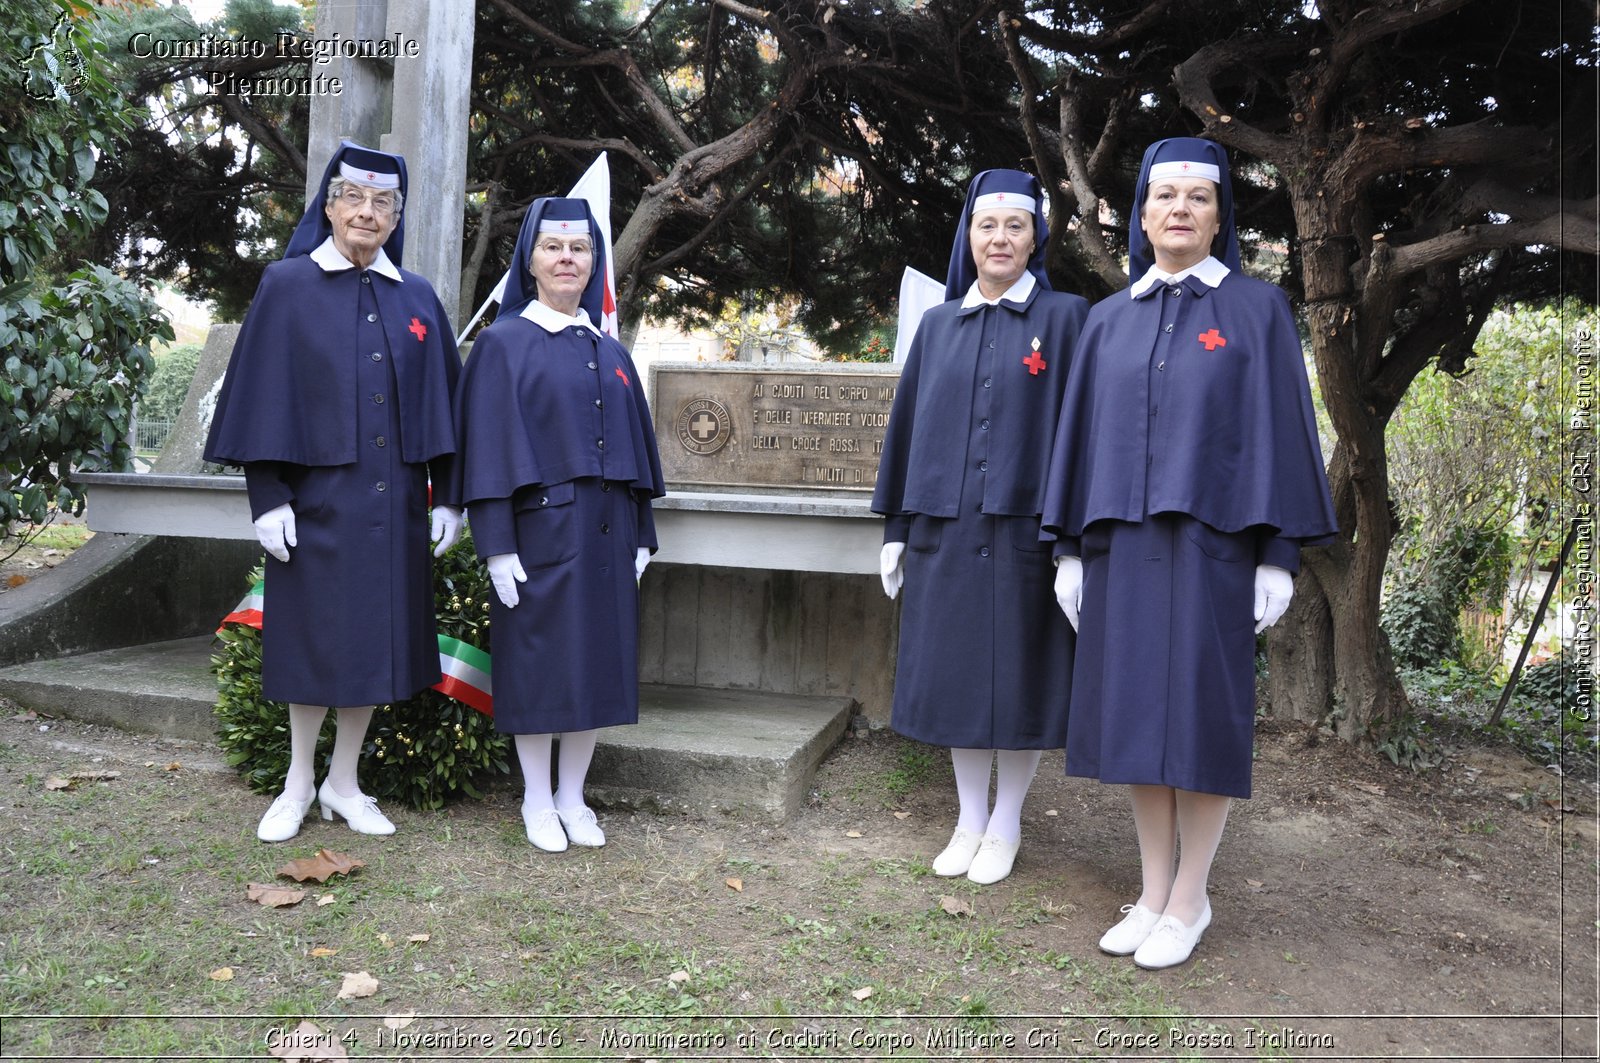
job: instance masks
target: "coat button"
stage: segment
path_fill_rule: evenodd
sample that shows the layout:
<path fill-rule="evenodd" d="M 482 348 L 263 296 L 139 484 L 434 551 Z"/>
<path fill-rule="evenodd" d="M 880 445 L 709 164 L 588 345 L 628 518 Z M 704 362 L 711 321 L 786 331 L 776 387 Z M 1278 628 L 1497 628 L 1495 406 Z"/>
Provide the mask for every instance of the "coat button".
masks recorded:
<path fill-rule="evenodd" d="M 596 398 L 598 399 L 593 400 L 595 408 L 603 408 L 603 400 Z"/>
<path fill-rule="evenodd" d="M 380 492 L 384 492 L 388 489 L 386 483 L 382 481 L 378 481 L 375 485 L 376 490 Z"/>
<path fill-rule="evenodd" d="M 609 481 L 603 481 L 601 487 L 601 492 L 607 492 L 611 489 L 611 485 Z"/>
<path fill-rule="evenodd" d="M 548 495 L 542 495 L 539 500 L 539 506 L 548 506 Z"/>
<path fill-rule="evenodd" d="M 1158 362 L 1156 367 L 1158 371 L 1164 371 L 1165 362 L 1164 361 Z"/>
<path fill-rule="evenodd" d="M 979 555 L 986 558 L 990 556 L 990 550 L 988 546 L 984 546 L 979 548 Z"/>
<path fill-rule="evenodd" d="M 375 445 L 380 448 L 386 447 L 386 438 L 383 436 L 378 436 L 374 441 Z"/>
<path fill-rule="evenodd" d="M 992 388 L 992 378 L 984 378 L 982 385 L 985 388 Z"/>
<path fill-rule="evenodd" d="M 589 370 L 594 371 L 598 369 L 598 364 L 594 361 L 590 361 L 586 363 L 586 366 Z"/>
<path fill-rule="evenodd" d="M 377 315 L 374 313 L 367 313 L 366 318 L 367 322 L 371 323 L 377 321 Z"/>
<path fill-rule="evenodd" d="M 600 438 L 597 442 L 597 448 L 604 450 L 605 445 L 605 440 Z"/>
<path fill-rule="evenodd" d="M 1174 327 L 1170 322 L 1163 327 L 1163 331 L 1168 334 L 1172 334 Z"/>
<path fill-rule="evenodd" d="M 371 281 L 369 275 L 364 272 L 361 276 L 361 283 L 370 285 Z"/>
<path fill-rule="evenodd" d="M 382 405 L 385 401 L 384 395 L 380 393 L 373 395 L 372 400 L 376 405 Z"/>
<path fill-rule="evenodd" d="M 1182 293 L 1182 288 L 1176 285 L 1169 287 L 1168 292 L 1172 297 L 1181 297 Z"/>
<path fill-rule="evenodd" d="M 978 470 L 986 472 L 988 468 L 988 464 L 986 460 L 983 460 L 978 463 Z"/>
<path fill-rule="evenodd" d="M 383 356 L 381 352 L 375 351 L 370 354 L 371 361 L 380 362 L 383 360 Z"/>
<path fill-rule="evenodd" d="M 987 431 L 990 426 L 990 421 L 986 418 L 981 420 L 979 426 L 981 430 Z"/>
<path fill-rule="evenodd" d="M 600 532 L 603 534 L 609 534 L 610 528 L 608 523 L 602 523 L 600 526 Z"/>

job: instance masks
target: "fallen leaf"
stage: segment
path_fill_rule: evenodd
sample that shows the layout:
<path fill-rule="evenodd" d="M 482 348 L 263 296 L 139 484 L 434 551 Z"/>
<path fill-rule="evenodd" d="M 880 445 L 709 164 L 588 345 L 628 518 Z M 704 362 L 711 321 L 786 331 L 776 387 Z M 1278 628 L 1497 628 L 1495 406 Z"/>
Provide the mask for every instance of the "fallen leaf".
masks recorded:
<path fill-rule="evenodd" d="M 323 1063 L 327 1061 L 348 1061 L 348 1056 L 338 1038 L 331 1032 L 325 1031 L 308 1020 L 303 1020 L 293 1030 L 273 1039 L 275 1043 L 269 1049 L 270 1054 L 289 1063 Z"/>
<path fill-rule="evenodd" d="M 858 1001 L 864 1001 L 872 996 L 875 988 L 869 985 L 860 988 L 852 992 L 852 997 Z"/>
<path fill-rule="evenodd" d="M 945 895 L 940 898 L 940 907 L 949 915 L 958 917 L 965 915 L 969 916 L 973 914 L 973 909 L 970 903 L 965 900 L 953 896 Z"/>
<path fill-rule="evenodd" d="M 13 589 L 21 586 L 27 582 L 27 576 L 19 573 L 13 573 L 6 578 L 7 587 Z"/>
<path fill-rule="evenodd" d="M 412 1024 L 417 1016 L 414 1009 L 403 1014 L 384 1016 L 383 1025 L 387 1028 L 393 1030 L 402 1029 Z"/>
<path fill-rule="evenodd" d="M 410 943 L 426 943 L 431 939 L 431 935 L 427 933 L 416 933 L 408 936 L 407 941 Z"/>
<path fill-rule="evenodd" d="M 234 971 L 232 967 L 221 967 L 208 973 L 208 978 L 214 981 L 231 981 L 234 977 Z"/>
<path fill-rule="evenodd" d="M 911 816 L 911 812 L 900 811 L 896 811 L 892 813 L 896 819 L 901 820 L 907 819 Z"/>
<path fill-rule="evenodd" d="M 336 903 L 338 899 L 332 894 L 322 894 L 316 901 L 316 906 L 322 907 Z"/>
<path fill-rule="evenodd" d="M 852 830 L 845 832 L 845 837 L 858 839 L 864 836 L 862 832 L 857 830 Z"/>
<path fill-rule="evenodd" d="M 1264 882 L 1247 878 L 1246 881 L 1248 886 L 1254 889 L 1259 889 L 1264 886 Z"/>
<path fill-rule="evenodd" d="M 37 713 L 31 710 L 27 710 L 14 715 L 12 719 L 19 722 L 32 722 L 38 719 Z"/>
<path fill-rule="evenodd" d="M 272 884 L 259 884 L 251 883 L 247 885 L 246 899 L 267 907 L 275 908 L 296 905 L 306 897 L 306 891 Z"/>
<path fill-rule="evenodd" d="M 43 785 L 45 790 L 50 791 L 57 791 L 70 789 L 74 784 L 67 779 L 59 776 L 48 776 Z"/>
<path fill-rule="evenodd" d="M 741 878 L 733 877 L 725 879 L 725 885 L 736 892 L 742 892 L 743 888 L 743 883 Z"/>
<path fill-rule="evenodd" d="M 73 772 L 67 777 L 71 782 L 102 781 L 111 781 L 120 777 L 121 771 L 97 769 Z"/>
<path fill-rule="evenodd" d="M 392 938 L 387 932 L 379 932 L 377 936 L 380 943 L 387 948 L 391 948 L 395 945 Z"/>
<path fill-rule="evenodd" d="M 338 999 L 351 999 L 368 997 L 374 995 L 379 987 L 378 981 L 365 971 L 359 972 L 343 972 L 343 982 L 337 994 Z"/>
<path fill-rule="evenodd" d="M 679 969 L 668 976 L 668 981 L 672 983 L 680 985 L 688 982 L 691 977 L 687 971 Z"/>
<path fill-rule="evenodd" d="M 1365 792 L 1380 796 L 1386 795 L 1386 788 L 1382 785 L 1358 781 L 1354 783 L 1355 787 Z"/>
<path fill-rule="evenodd" d="M 351 874 L 355 869 L 365 866 L 363 861 L 355 859 L 343 853 L 325 849 L 319 849 L 314 857 L 297 859 L 288 863 L 278 870 L 277 875 L 300 881 L 312 880 L 322 883 L 335 874 Z"/>
<path fill-rule="evenodd" d="M 335 948 L 321 947 L 315 947 L 310 952 L 310 956 L 314 958 L 319 958 L 330 957 L 337 954 L 339 950 Z"/>
<path fill-rule="evenodd" d="M 173 761 L 166 765 L 164 770 L 171 772 L 179 771 L 182 767 L 181 762 Z"/>
<path fill-rule="evenodd" d="M 1044 816 L 1051 817 L 1059 817 L 1059 811 L 1055 809 L 1049 809 L 1044 812 Z"/>

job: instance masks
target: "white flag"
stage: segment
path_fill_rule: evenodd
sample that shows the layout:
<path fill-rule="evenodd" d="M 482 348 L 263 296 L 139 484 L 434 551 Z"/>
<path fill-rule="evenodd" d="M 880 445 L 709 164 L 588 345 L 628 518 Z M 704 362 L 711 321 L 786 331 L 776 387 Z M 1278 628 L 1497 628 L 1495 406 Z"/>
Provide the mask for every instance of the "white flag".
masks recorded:
<path fill-rule="evenodd" d="M 944 292 L 946 285 L 908 266 L 903 273 L 900 287 L 897 335 L 893 359 L 896 364 L 904 363 L 921 319 L 927 310 L 945 301 Z"/>

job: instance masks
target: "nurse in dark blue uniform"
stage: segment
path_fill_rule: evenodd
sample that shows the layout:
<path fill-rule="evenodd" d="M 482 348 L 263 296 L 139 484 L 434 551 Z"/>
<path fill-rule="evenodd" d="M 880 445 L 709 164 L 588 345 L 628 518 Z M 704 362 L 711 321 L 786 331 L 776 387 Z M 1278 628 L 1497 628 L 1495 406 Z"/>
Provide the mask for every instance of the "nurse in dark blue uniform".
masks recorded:
<path fill-rule="evenodd" d="M 665 493 L 643 383 L 623 345 L 599 331 L 605 252 L 585 200 L 537 199 L 524 219 L 499 316 L 471 345 L 458 400 L 463 488 L 477 551 L 486 560 L 497 597 L 491 608 L 496 730 L 513 735 L 526 783 L 522 813 L 529 842 L 546 851 L 604 844 L 604 835 L 582 792 L 600 728 L 638 722 L 638 580 L 657 545 L 650 500 Z M 556 785 L 552 780 L 552 746 L 560 735 Z"/>
<path fill-rule="evenodd" d="M 1081 297 L 1052 291 L 1043 267 L 1047 231 L 1039 185 L 1029 173 L 992 169 L 974 178 L 954 240 L 944 303 L 926 313 L 912 342 L 888 425 L 872 509 L 888 517 L 880 561 L 885 591 L 892 598 L 904 590 L 891 726 L 909 738 L 950 747 L 961 813 L 949 844 L 932 862 L 935 873 L 990 884 L 1009 875 L 1019 846 L 1021 809 L 1043 750 L 1064 745 L 1072 671 L 1073 633 L 1053 603 L 1051 552 L 1039 537 L 1046 466 L 1068 370 L 1068 356 L 1088 309 Z M 989 804 L 991 770 L 995 778 L 994 805 Z"/>
<path fill-rule="evenodd" d="M 258 825 L 258 838 L 276 842 L 295 836 L 314 797 L 328 820 L 337 812 L 357 832 L 388 835 L 395 827 L 358 787 L 357 763 L 374 705 L 411 697 L 440 680 L 429 553 L 429 479 L 435 497 L 430 533 L 440 555 L 456 540 L 462 525 L 453 473 L 452 397 L 460 366 L 448 318 L 427 280 L 400 268 L 406 176 L 403 159 L 346 142 L 339 147 L 282 260 L 268 266 L 236 342 L 209 433 L 205 459 L 244 468 L 257 535 L 267 553 L 262 654 L 263 697 L 289 702 L 291 757 L 284 788 Z M 326 709 L 338 709 L 338 726 L 327 778 L 315 787 L 315 749 Z"/>
<path fill-rule="evenodd" d="M 1151 970 L 1185 962 L 1211 919 L 1206 883 L 1232 798 L 1249 796 L 1253 738 L 1255 637 L 1288 608 L 1301 546 L 1336 532 L 1298 335 L 1283 291 L 1241 273 L 1229 175 L 1223 148 L 1209 141 L 1181 137 L 1157 143 L 1144 155 L 1130 228 L 1130 288 L 1094 306 L 1077 349 L 1051 465 L 1044 518 L 1047 534 L 1059 535 L 1057 598 L 1079 634 L 1066 772 L 1130 786 L 1142 866 L 1143 892 L 1099 946 Z"/>

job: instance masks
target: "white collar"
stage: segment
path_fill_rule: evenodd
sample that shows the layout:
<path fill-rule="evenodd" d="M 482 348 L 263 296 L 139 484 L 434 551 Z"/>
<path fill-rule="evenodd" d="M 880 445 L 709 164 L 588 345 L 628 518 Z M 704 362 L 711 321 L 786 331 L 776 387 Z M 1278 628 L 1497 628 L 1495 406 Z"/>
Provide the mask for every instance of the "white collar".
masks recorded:
<path fill-rule="evenodd" d="M 337 272 L 357 268 L 354 264 L 338 251 L 330 234 L 309 256 L 324 272 Z M 380 247 L 374 260 L 369 269 L 397 282 L 404 282 L 401 274 L 388 257 L 384 249 Z"/>
<path fill-rule="evenodd" d="M 543 303 L 535 298 L 526 305 L 518 315 L 533 322 L 548 332 L 553 334 L 574 326 L 587 328 L 599 335 L 599 331 L 592 323 L 585 309 L 580 306 L 577 315 L 569 316 Z"/>
<path fill-rule="evenodd" d="M 1020 304 L 1026 302 L 1037 282 L 1030 272 L 1024 271 L 1022 275 L 1009 289 L 996 299 L 989 299 L 982 295 L 975 280 L 962 300 L 962 308 L 967 309 L 982 305 L 994 305 L 1003 300 Z"/>
<path fill-rule="evenodd" d="M 1176 283 L 1192 275 L 1209 287 L 1217 288 L 1230 271 L 1228 267 L 1213 256 L 1209 256 L 1174 275 L 1169 275 L 1152 266 L 1145 275 L 1131 285 L 1130 290 L 1132 297 L 1137 298 L 1154 285 Z"/>

